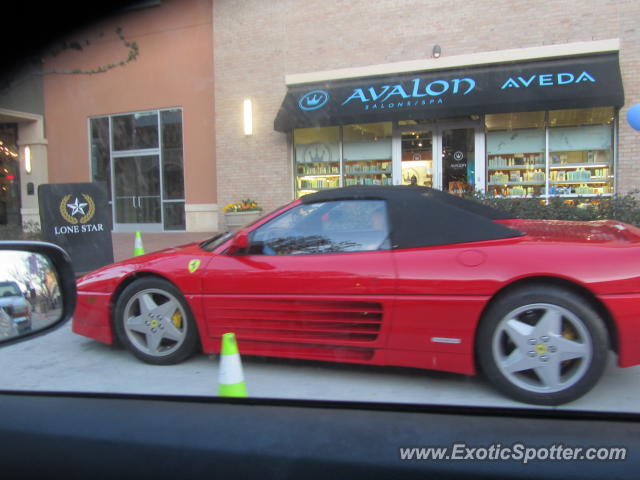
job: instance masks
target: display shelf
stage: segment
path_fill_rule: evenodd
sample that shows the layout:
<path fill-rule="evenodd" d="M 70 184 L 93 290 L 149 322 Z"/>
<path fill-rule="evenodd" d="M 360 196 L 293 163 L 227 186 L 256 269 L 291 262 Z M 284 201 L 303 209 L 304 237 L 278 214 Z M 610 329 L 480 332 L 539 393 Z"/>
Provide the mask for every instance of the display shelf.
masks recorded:
<path fill-rule="evenodd" d="M 534 195 L 506 195 L 508 196 L 502 195 L 494 195 L 493 199 L 494 198 L 515 199 L 522 199 L 526 198 L 533 199 L 537 199 L 544 200 L 544 196 Z"/>
<path fill-rule="evenodd" d="M 488 155 L 487 164 L 487 169 L 499 169 L 511 167 L 528 168 L 528 167 L 535 168 L 544 168 L 545 164 L 545 156 L 543 152 L 527 152 L 525 153 L 512 153 L 490 154 Z"/>
<path fill-rule="evenodd" d="M 610 174 L 612 167 L 608 164 L 573 164 L 570 166 L 564 164 L 550 166 L 549 177 L 550 181 L 593 182 L 604 181 L 609 182 L 613 180 Z"/>
<path fill-rule="evenodd" d="M 524 186 L 543 186 L 545 185 L 545 181 L 541 180 L 543 181 L 535 181 L 511 182 L 507 182 L 489 183 L 488 186 L 515 186 L 519 185 Z"/>
<path fill-rule="evenodd" d="M 356 178 L 350 178 L 346 177 L 344 181 L 344 186 L 361 185 L 392 185 L 393 183 L 391 177 L 379 179 L 377 178 L 371 178 L 360 176 Z"/>
<path fill-rule="evenodd" d="M 338 177 L 339 179 L 340 175 L 338 174 L 298 174 L 297 177 L 300 178 L 321 178 L 334 177 Z"/>
<path fill-rule="evenodd" d="M 577 164 L 551 164 L 549 169 L 565 169 L 586 168 L 611 168 L 611 164 L 607 163 L 581 163 Z"/>
<path fill-rule="evenodd" d="M 539 169 L 543 169 L 547 166 L 543 163 L 541 164 L 535 164 L 514 166 L 496 167 L 488 167 L 489 172 L 490 171 L 511 170 L 524 170 Z"/>
<path fill-rule="evenodd" d="M 392 185 L 392 163 L 391 159 L 374 159 L 372 160 L 345 160 L 343 166 L 344 186 L 359 185 Z"/>
<path fill-rule="evenodd" d="M 388 170 L 373 171 L 365 172 L 345 172 L 345 175 L 351 175 L 355 176 L 362 175 L 391 175 L 392 171 L 390 169 Z"/>
<path fill-rule="evenodd" d="M 332 175 L 339 176 L 340 172 L 339 162 L 315 162 L 313 163 L 297 164 L 297 169 L 296 174 L 299 176 L 308 176 L 312 175 L 319 176 L 328 176 Z"/>
<path fill-rule="evenodd" d="M 507 198 L 527 197 L 556 196 L 574 197 L 588 195 L 596 196 L 609 195 L 613 192 L 613 167 L 609 151 L 605 150 L 554 151 L 547 154 L 539 152 L 488 154 L 487 159 L 487 187 L 490 194 Z"/>
<path fill-rule="evenodd" d="M 296 189 L 299 194 L 304 194 L 321 190 L 336 188 L 340 186 L 340 162 L 336 160 L 330 161 L 319 161 L 310 162 L 302 162 L 296 164 Z"/>
<path fill-rule="evenodd" d="M 553 195 L 554 197 L 565 198 L 573 198 L 582 197 L 586 198 L 603 197 L 609 197 L 614 195 L 611 193 L 601 193 L 599 194 L 559 194 Z"/>
<path fill-rule="evenodd" d="M 489 154 L 487 160 L 487 167 L 488 193 L 496 197 L 513 198 L 538 197 L 544 189 L 546 180 L 546 172 L 545 153 L 537 151 L 532 152 L 512 153 Z"/>
<path fill-rule="evenodd" d="M 592 179 L 588 180 L 565 181 L 557 181 L 551 180 L 550 179 L 549 184 L 555 185 L 560 184 L 580 184 L 578 185 L 585 184 L 593 183 L 596 184 L 609 184 L 611 180 L 596 180 Z"/>
<path fill-rule="evenodd" d="M 582 196 L 592 196 L 611 195 L 614 189 L 613 168 L 610 149 L 571 149 L 569 150 L 555 150 L 549 153 L 550 160 L 549 171 L 549 195 L 567 198 Z"/>

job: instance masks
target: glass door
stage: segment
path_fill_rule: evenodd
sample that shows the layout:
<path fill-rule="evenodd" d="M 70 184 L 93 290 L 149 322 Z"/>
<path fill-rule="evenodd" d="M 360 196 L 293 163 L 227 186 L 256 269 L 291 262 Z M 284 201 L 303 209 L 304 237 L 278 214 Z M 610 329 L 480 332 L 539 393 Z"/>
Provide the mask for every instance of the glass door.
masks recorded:
<path fill-rule="evenodd" d="M 406 185 L 415 185 L 433 187 L 434 174 L 433 155 L 433 134 L 431 130 L 419 129 L 401 132 L 401 184 Z"/>
<path fill-rule="evenodd" d="M 466 192 L 472 192 L 475 187 L 475 128 L 445 128 L 440 130 L 442 169 L 442 189 L 450 193 L 459 194 Z"/>
<path fill-rule="evenodd" d="M 426 186 L 457 194 L 478 190 L 483 191 L 485 185 L 483 153 L 485 148 L 484 134 L 480 122 L 472 121 L 446 122 L 410 120 L 401 122 L 396 126 L 393 141 L 393 172 L 394 184 Z"/>
<path fill-rule="evenodd" d="M 140 156 L 123 156 L 115 157 L 113 161 L 113 169 L 115 212 L 114 223 L 117 231 L 163 231 L 161 207 L 162 203 L 161 198 L 159 156 L 155 155 Z"/>

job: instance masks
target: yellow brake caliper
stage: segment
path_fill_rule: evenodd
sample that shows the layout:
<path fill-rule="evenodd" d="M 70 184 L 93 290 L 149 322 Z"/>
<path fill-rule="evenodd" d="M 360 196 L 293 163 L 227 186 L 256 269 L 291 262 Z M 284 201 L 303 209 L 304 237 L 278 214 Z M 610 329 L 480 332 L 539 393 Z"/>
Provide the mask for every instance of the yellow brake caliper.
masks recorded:
<path fill-rule="evenodd" d="M 172 317 L 171 316 L 172 322 L 175 327 L 180 329 L 182 326 L 182 316 L 180 312 L 180 310 L 176 310 Z"/>

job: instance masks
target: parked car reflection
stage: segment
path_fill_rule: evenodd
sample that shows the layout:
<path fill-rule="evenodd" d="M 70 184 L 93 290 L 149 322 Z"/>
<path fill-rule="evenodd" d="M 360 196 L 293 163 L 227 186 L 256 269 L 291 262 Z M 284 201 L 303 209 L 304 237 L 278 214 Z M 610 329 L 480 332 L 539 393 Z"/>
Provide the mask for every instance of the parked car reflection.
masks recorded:
<path fill-rule="evenodd" d="M 5 267 L 0 274 L 0 340 L 24 335 L 31 331 L 44 329 L 60 317 L 62 304 L 57 276 L 47 258 L 37 253 L 18 251 L 1 251 L 0 256 L 0 263 Z"/>

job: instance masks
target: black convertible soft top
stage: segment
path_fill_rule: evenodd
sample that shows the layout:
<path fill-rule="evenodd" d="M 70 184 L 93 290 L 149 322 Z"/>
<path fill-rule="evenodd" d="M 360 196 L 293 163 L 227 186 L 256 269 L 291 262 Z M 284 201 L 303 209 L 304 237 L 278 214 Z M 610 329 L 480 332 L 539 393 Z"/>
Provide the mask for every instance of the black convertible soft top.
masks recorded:
<path fill-rule="evenodd" d="M 502 239 L 524 235 L 523 233 L 495 222 L 493 220 L 513 218 L 503 212 L 473 200 L 463 198 L 430 188 L 415 186 L 351 186 L 321 191 L 300 197 L 301 203 L 312 203 L 343 200 L 383 200 L 387 202 L 391 232 L 392 248 L 396 249 Z"/>

